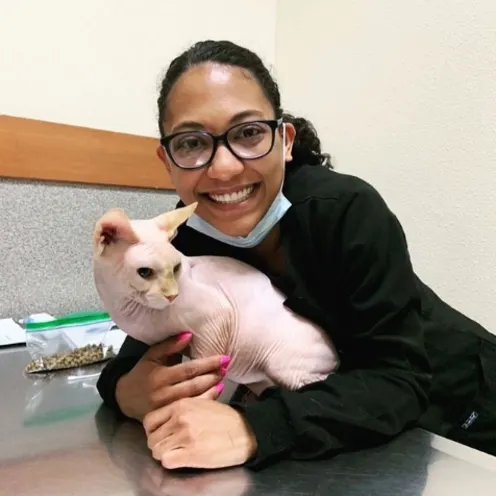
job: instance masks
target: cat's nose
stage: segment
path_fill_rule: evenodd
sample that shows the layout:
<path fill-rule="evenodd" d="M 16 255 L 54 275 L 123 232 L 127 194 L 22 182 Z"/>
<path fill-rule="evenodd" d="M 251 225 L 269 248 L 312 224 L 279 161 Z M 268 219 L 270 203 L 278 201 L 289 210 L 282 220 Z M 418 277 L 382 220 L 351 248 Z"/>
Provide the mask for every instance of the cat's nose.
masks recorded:
<path fill-rule="evenodd" d="M 170 295 L 166 296 L 166 300 L 167 299 L 170 301 L 168 302 L 172 302 L 177 298 L 177 294 L 172 294 L 174 295 Z"/>

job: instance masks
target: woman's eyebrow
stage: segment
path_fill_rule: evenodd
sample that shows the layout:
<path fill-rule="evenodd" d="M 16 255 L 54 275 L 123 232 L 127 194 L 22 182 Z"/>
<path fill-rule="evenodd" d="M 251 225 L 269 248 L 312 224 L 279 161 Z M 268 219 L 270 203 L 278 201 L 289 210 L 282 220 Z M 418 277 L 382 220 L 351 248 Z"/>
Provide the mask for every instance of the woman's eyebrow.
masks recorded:
<path fill-rule="evenodd" d="M 238 113 L 231 117 L 227 126 L 235 124 L 244 120 L 251 117 L 258 118 L 265 118 L 264 114 L 260 110 L 250 109 Z M 187 120 L 179 123 L 171 129 L 170 134 L 175 133 L 184 130 L 204 130 L 205 126 L 199 122 Z"/>
<path fill-rule="evenodd" d="M 201 123 L 193 121 L 183 121 L 178 124 L 171 129 L 170 134 L 178 132 L 184 130 L 202 130 L 205 128 L 204 127 Z"/>
<path fill-rule="evenodd" d="M 229 124 L 234 124 L 238 122 L 242 121 L 248 118 L 254 117 L 259 118 L 264 118 L 264 114 L 261 111 L 253 109 L 249 109 L 238 113 L 239 114 L 236 114 L 230 119 Z"/>

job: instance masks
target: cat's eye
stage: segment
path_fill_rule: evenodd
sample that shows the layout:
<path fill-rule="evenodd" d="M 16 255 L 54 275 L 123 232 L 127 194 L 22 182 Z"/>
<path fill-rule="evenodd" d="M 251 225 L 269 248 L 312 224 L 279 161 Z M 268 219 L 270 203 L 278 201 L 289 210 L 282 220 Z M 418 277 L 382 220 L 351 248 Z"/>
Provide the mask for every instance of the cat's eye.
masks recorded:
<path fill-rule="evenodd" d="M 181 263 L 178 263 L 174 268 L 174 273 L 177 274 L 181 267 Z"/>
<path fill-rule="evenodd" d="M 154 273 L 153 269 L 146 267 L 140 267 L 142 268 L 138 268 L 137 271 L 138 275 L 144 279 L 148 279 L 152 277 L 154 274 Z"/>

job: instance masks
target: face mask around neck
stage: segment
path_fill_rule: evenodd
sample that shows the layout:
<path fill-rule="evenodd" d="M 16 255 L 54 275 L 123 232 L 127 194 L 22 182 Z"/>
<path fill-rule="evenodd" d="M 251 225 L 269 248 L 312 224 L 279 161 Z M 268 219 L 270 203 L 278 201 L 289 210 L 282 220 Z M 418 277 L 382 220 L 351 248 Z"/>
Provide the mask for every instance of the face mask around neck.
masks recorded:
<path fill-rule="evenodd" d="M 195 214 L 189 217 L 185 224 L 199 232 L 217 240 L 235 247 L 244 248 L 251 248 L 256 246 L 263 241 L 272 229 L 282 218 L 291 206 L 290 201 L 284 196 L 282 192 L 284 181 L 284 173 L 279 191 L 269 209 L 264 216 L 254 228 L 247 236 L 231 236 L 224 234 Z M 283 128 L 283 147 L 282 166 L 284 171 L 285 165 L 285 128 Z"/>

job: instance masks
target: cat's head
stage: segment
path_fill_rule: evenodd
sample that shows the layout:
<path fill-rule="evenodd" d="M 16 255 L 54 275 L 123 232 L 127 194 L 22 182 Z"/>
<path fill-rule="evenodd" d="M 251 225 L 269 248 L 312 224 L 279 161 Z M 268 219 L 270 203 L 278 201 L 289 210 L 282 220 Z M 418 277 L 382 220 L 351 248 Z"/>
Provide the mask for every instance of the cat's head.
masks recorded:
<path fill-rule="evenodd" d="M 112 209 L 97 221 L 94 231 L 93 242 L 94 271 L 105 271 L 105 284 L 111 284 L 113 290 L 147 307 L 158 309 L 165 309 L 178 295 L 178 278 L 180 274 L 182 255 L 171 244 L 179 226 L 186 221 L 196 208 L 197 203 L 173 210 L 148 220 L 131 220 L 122 209 Z"/>

